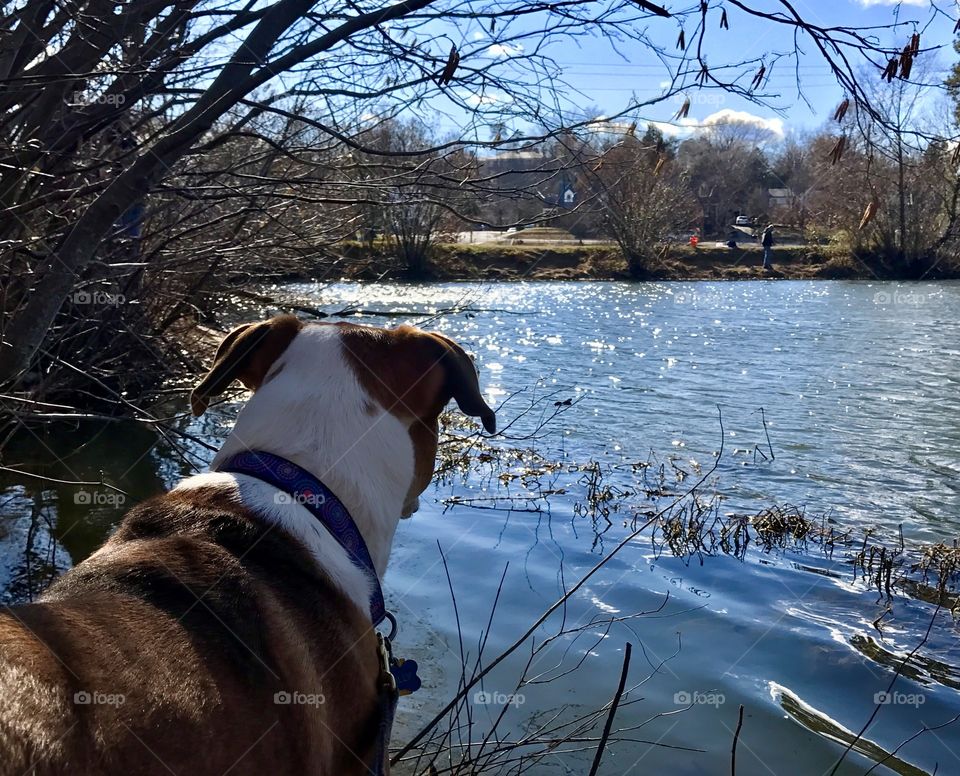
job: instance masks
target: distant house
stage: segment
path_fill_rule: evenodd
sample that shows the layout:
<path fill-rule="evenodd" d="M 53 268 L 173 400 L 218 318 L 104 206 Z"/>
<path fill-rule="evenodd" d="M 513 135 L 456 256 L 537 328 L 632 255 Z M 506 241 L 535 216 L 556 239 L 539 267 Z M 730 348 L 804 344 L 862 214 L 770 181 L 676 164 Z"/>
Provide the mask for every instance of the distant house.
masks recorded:
<path fill-rule="evenodd" d="M 768 196 L 768 209 L 773 210 L 793 207 L 802 199 L 802 195 L 798 196 L 789 188 L 770 188 L 767 190 Z"/>
<path fill-rule="evenodd" d="M 520 150 L 508 149 L 478 159 L 480 176 L 488 179 L 488 185 L 494 192 L 488 201 L 484 202 L 480 213 L 482 220 L 492 224 L 516 223 L 526 221 L 540 215 L 543 201 L 552 200 L 551 191 L 544 192 L 540 203 L 531 197 L 518 196 L 518 192 L 529 194 L 539 193 L 539 189 L 554 173 L 556 164 L 540 150 Z M 497 196 L 496 189 L 503 193 Z"/>
<path fill-rule="evenodd" d="M 517 176 L 542 170 L 548 163 L 548 159 L 540 150 L 503 150 L 491 155 L 479 157 L 479 161 L 484 172 L 491 175 L 505 175 Z"/>

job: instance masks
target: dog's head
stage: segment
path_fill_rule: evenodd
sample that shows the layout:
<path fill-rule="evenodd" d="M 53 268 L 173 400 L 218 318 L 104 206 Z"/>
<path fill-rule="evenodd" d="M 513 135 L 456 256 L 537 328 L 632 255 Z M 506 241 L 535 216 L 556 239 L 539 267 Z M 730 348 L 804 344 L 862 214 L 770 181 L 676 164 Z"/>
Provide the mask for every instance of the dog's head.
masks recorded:
<path fill-rule="evenodd" d="M 335 339 L 339 357 L 345 361 L 365 395 L 367 415 L 374 416 L 386 412 L 405 424 L 414 450 L 413 477 L 401 513 L 406 516 L 416 509 L 417 498 L 432 479 L 438 440 L 438 416 L 452 398 L 465 414 L 478 418 L 489 433 L 496 431 L 495 412 L 484 402 L 473 362 L 460 346 L 444 336 L 404 325 L 390 330 L 343 323 L 304 323 L 292 316 L 282 315 L 260 323 L 243 325 L 230 332 L 219 346 L 212 368 L 190 395 L 194 415 L 203 414 L 212 398 L 222 394 L 235 379 L 255 393 L 288 371 L 288 378 L 295 371 L 298 382 L 305 385 L 315 374 L 318 385 L 331 368 L 330 338 Z M 320 395 L 322 402 L 329 402 L 328 412 L 336 413 L 348 404 L 352 397 Z"/>

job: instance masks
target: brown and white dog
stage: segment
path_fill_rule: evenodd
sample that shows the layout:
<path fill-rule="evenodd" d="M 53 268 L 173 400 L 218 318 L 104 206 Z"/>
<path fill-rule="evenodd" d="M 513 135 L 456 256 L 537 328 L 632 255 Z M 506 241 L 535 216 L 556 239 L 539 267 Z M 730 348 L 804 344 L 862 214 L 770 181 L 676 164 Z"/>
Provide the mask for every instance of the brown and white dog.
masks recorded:
<path fill-rule="evenodd" d="M 492 432 L 496 418 L 481 396 L 475 368 L 466 353 L 451 340 L 410 327 L 387 330 L 344 324 L 304 324 L 288 315 L 234 329 L 222 342 L 211 370 L 190 397 L 196 415 L 236 379 L 254 391 L 208 473 L 190 477 L 170 492 L 131 509 L 107 544 L 56 582 L 38 602 L 0 610 L 0 774 L 134 774 L 138 776 L 280 774 L 343 776 L 376 772 L 382 708 L 378 701 L 379 651 L 369 612 L 370 580 L 303 505 L 277 496 L 276 489 L 253 477 L 216 471 L 230 455 L 246 449 L 267 451 L 291 461 L 321 479 L 348 509 L 367 544 L 378 575 L 383 576 L 399 517 L 411 515 L 431 478 L 437 445 L 438 415 L 451 398 Z"/>

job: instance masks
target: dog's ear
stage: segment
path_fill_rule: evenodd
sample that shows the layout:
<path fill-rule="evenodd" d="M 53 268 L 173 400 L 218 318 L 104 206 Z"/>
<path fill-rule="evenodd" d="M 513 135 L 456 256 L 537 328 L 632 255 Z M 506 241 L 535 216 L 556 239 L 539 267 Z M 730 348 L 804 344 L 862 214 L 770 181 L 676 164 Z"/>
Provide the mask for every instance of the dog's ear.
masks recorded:
<path fill-rule="evenodd" d="M 342 333 L 345 350 L 359 380 L 384 409 L 397 415 L 433 422 L 450 400 L 454 399 L 465 414 L 479 418 L 487 432 L 494 433 L 496 429 L 496 414 L 483 399 L 475 366 L 469 355 L 454 341 L 442 335 L 426 332 L 407 324 L 389 330 L 338 323 Z"/>
<path fill-rule="evenodd" d="M 496 430 L 496 413 L 486 404 L 481 393 L 477 371 L 472 359 L 455 341 L 438 334 L 428 334 L 444 347 L 441 363 L 446 375 L 444 404 L 451 398 L 455 400 L 461 411 L 467 415 L 479 418 L 487 432 L 493 434 Z"/>
<path fill-rule="evenodd" d="M 219 395 L 236 379 L 251 391 L 259 388 L 269 370 L 276 360 L 286 349 L 303 325 L 295 316 L 282 315 L 260 323 L 241 325 L 230 332 L 219 346 L 211 369 L 191 393 L 190 401 L 193 414 L 198 417 L 207 409 L 210 399 Z"/>

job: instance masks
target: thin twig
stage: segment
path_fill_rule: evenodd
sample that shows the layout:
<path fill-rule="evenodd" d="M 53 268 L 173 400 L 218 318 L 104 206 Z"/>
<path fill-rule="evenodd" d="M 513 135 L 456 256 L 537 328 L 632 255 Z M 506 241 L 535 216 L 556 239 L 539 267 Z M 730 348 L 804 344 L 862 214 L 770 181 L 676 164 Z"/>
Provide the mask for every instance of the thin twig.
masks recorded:
<path fill-rule="evenodd" d="M 43 475 L 37 474 L 6 466 L 0 465 L 0 470 L 21 477 L 35 479 L 48 483 L 88 487 L 103 487 L 118 493 L 128 498 L 132 498 L 131 494 L 107 482 L 102 479 L 98 481 L 86 481 L 59 479 Z"/>
<path fill-rule="evenodd" d="M 743 704 L 739 704 L 738 721 L 733 739 L 731 753 L 731 776 L 736 776 L 736 755 L 738 742 L 743 722 L 744 710 Z"/>
<path fill-rule="evenodd" d="M 612 700 L 610 708 L 589 776 L 596 776 L 602 759 L 603 752 L 605 748 L 619 703 L 624 690 L 626 679 L 628 673 L 631 656 L 632 646 L 631 642 L 626 642 L 623 663 L 618 687 Z"/>
<path fill-rule="evenodd" d="M 760 407 L 763 428 L 765 433 L 767 443 L 770 454 L 770 459 L 775 461 L 775 455 L 772 446 L 765 417 L 764 407 Z"/>

